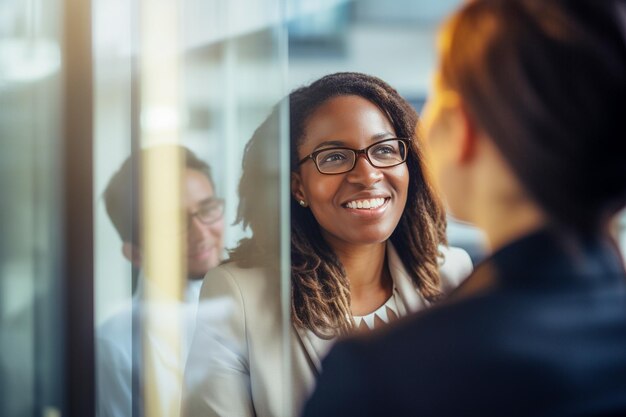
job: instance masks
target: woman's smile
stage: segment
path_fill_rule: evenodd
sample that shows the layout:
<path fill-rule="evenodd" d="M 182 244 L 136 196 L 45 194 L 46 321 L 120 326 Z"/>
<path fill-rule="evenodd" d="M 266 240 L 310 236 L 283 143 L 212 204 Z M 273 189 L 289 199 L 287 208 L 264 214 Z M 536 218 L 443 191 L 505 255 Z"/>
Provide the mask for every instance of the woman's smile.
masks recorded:
<path fill-rule="evenodd" d="M 373 220 L 377 220 L 384 216 L 390 203 L 391 197 L 360 197 L 352 199 L 341 205 L 348 215 L 359 219 L 371 221 Z"/>

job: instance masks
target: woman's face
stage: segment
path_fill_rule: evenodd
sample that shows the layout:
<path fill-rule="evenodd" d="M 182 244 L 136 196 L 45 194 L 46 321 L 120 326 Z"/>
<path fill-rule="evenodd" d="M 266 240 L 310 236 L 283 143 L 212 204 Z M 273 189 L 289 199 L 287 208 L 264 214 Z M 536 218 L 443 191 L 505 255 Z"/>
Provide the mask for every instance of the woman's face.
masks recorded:
<path fill-rule="evenodd" d="M 311 159 L 302 164 L 298 173 L 292 175 L 292 191 L 296 199 L 305 201 L 321 227 L 322 233 L 332 247 L 338 244 L 367 244 L 383 242 L 389 238 L 397 225 L 405 207 L 409 180 L 409 174 L 406 163 L 386 168 L 374 168 L 365 157 L 357 157 L 356 166 L 350 171 L 342 174 L 330 175 L 321 174 Z M 373 103 L 361 97 L 352 95 L 335 97 L 325 102 L 309 117 L 304 130 L 304 136 L 298 149 L 299 161 L 318 149 L 341 146 L 359 150 L 383 140 L 396 137 L 396 132 L 385 114 Z M 355 208 L 364 204 L 370 208 Z"/>
<path fill-rule="evenodd" d="M 446 148 L 449 146 L 447 138 L 449 134 L 449 124 L 445 120 L 444 114 L 446 106 L 446 96 L 439 74 L 436 74 L 431 83 L 431 87 L 428 98 L 423 110 L 422 117 L 423 138 L 425 145 L 426 155 L 431 173 L 433 174 L 433 179 L 438 189 L 447 194 L 447 182 L 445 177 L 446 169 Z"/>
<path fill-rule="evenodd" d="M 466 157 L 467 151 L 466 141 L 467 131 L 464 113 L 461 108 L 461 97 L 447 86 L 438 72 L 433 79 L 428 100 L 424 107 L 421 127 L 426 159 L 435 186 L 445 198 L 447 209 L 457 220 L 472 221 L 471 214 L 467 211 L 471 205 L 472 194 L 473 190 L 472 177 L 466 169 L 463 161 Z"/>

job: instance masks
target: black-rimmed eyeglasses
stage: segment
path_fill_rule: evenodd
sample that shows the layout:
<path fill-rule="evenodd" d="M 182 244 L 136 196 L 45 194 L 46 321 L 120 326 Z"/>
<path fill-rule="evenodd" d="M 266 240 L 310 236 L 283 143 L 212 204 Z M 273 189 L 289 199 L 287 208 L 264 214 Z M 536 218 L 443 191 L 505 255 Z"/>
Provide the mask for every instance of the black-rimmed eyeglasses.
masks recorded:
<path fill-rule="evenodd" d="M 377 168 L 387 168 L 402 164 L 406 161 L 410 144 L 410 139 L 400 138 L 393 138 L 377 142 L 365 148 L 359 150 L 346 147 L 337 147 L 321 149 L 314 152 L 299 161 L 298 166 L 310 159 L 314 162 L 319 172 L 328 175 L 341 174 L 351 171 L 356 165 L 358 155 L 363 154 L 371 165 Z"/>

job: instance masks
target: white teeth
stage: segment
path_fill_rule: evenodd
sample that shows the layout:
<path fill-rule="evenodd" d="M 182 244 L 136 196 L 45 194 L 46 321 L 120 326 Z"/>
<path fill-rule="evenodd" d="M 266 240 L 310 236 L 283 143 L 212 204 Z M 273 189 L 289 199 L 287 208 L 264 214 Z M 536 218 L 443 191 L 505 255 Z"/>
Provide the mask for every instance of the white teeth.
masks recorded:
<path fill-rule="evenodd" d="M 385 198 L 377 198 L 373 199 L 361 200 L 356 200 L 346 203 L 346 207 L 353 209 L 375 209 L 381 206 L 385 203 Z"/>

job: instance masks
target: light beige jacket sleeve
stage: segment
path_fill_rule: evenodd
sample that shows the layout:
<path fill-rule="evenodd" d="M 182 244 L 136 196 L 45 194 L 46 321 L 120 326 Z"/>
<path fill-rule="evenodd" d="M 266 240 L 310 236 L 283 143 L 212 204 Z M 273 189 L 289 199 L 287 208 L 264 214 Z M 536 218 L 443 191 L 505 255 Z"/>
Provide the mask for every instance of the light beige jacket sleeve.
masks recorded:
<path fill-rule="evenodd" d="M 242 417 L 255 416 L 262 417 L 295 415 L 305 393 L 303 385 L 313 386 L 314 374 L 300 341 L 291 328 L 285 329 L 280 308 L 280 280 L 278 275 L 261 268 L 242 269 L 233 263 L 227 263 L 212 270 L 206 275 L 201 293 L 195 334 L 186 368 L 183 404 L 183 415 L 190 417 L 218 416 L 229 417 L 233 416 Z M 294 378 L 304 382 L 294 388 L 290 385 Z M 293 366 L 288 368 L 289 357 Z"/>

